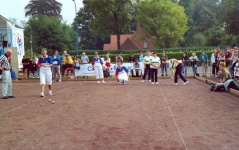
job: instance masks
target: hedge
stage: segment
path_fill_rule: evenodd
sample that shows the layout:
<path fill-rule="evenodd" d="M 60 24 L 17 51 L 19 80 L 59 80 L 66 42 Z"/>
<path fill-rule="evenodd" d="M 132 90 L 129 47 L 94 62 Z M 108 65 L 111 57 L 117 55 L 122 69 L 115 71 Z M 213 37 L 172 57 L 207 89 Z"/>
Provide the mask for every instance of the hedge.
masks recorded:
<path fill-rule="evenodd" d="M 178 48 L 166 48 L 154 50 L 150 50 L 150 51 L 160 53 L 164 52 L 162 51 L 169 52 L 182 52 L 186 51 L 190 53 L 191 52 L 204 50 L 206 51 L 210 51 L 216 48 L 214 47 L 192 47 L 194 48 L 190 47 L 182 47 Z M 129 54 L 133 53 L 136 54 L 140 52 L 140 50 L 79 50 L 78 53 L 80 55 L 84 52 L 88 55 L 94 55 L 94 52 L 98 52 L 99 55 L 106 55 L 107 53 L 114 54 L 119 54 L 117 53 L 124 54 Z M 76 55 L 76 51 L 68 51 L 68 55 L 69 54 L 73 56 Z M 147 50 L 142 50 L 144 54 Z"/>
<path fill-rule="evenodd" d="M 171 58 L 175 58 L 179 60 L 181 60 L 183 55 L 183 52 L 166 52 L 166 54 L 169 59 Z M 123 56 L 124 62 L 128 62 L 129 58 L 130 58 L 130 54 L 121 54 L 122 58 Z M 115 59 L 118 54 L 110 54 L 111 62 L 115 62 Z M 209 56 L 207 57 L 211 58 L 211 54 L 213 53 L 213 50 L 208 50 L 204 52 Z M 199 51 L 194 51 L 198 57 L 198 59 L 201 53 L 201 50 Z M 92 60 L 94 56 L 95 55 L 88 55 L 89 59 Z M 139 53 L 135 54 L 135 57 L 138 58 L 139 58 Z M 192 54 L 193 53 L 188 53 L 188 57 L 190 57 Z M 107 55 L 98 55 L 101 57 L 105 57 Z M 157 53 L 158 56 L 161 56 L 162 53 Z"/>
<path fill-rule="evenodd" d="M 168 56 L 169 60 L 171 58 L 175 58 L 179 60 L 182 59 L 183 53 L 183 51 L 176 52 L 174 51 L 165 51 L 167 56 Z M 128 62 L 131 53 L 125 53 L 121 54 L 122 58 L 123 56 L 124 62 Z M 195 52 L 198 57 L 199 57 L 202 51 L 200 50 L 195 51 L 189 50 L 191 51 L 187 51 L 188 53 L 189 58 L 192 54 L 192 52 Z M 115 62 L 115 59 L 118 54 L 110 53 L 109 55 L 111 59 L 111 62 Z M 213 54 L 213 50 L 212 49 L 208 49 L 206 50 L 205 51 L 205 52 L 208 56 L 210 59 L 212 52 Z M 86 51 L 86 53 L 90 60 L 92 60 L 94 56 L 94 52 L 89 53 L 89 55 Z M 136 58 L 139 58 L 139 51 L 133 51 L 137 53 L 134 54 Z M 162 52 L 158 52 L 156 50 L 153 52 L 157 52 L 158 57 L 159 56 L 161 56 Z M 103 54 L 99 54 L 100 57 L 105 57 L 107 53 Z M 73 56 L 76 54 L 68 53 L 72 56 Z M 38 54 L 35 56 L 40 57 L 40 54 Z M 30 56 L 26 55 L 27 58 L 30 58 Z M 80 56 L 77 57 L 81 57 L 81 52 L 80 54 L 79 52 Z M 145 55 L 145 52 L 144 53 Z"/>

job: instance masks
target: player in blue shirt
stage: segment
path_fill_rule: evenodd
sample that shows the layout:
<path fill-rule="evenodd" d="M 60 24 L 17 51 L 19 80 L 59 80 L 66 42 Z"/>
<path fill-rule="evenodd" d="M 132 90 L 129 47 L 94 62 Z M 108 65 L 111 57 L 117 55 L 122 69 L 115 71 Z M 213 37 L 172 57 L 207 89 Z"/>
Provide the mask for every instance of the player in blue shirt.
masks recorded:
<path fill-rule="evenodd" d="M 46 48 L 43 48 L 41 51 L 42 56 L 39 58 L 38 63 L 38 67 L 40 67 L 40 80 L 41 90 L 41 94 L 40 92 L 41 97 L 44 97 L 44 88 L 46 84 L 48 85 L 49 89 L 49 95 L 52 95 L 52 70 L 51 72 L 52 61 L 51 57 L 47 56 L 47 52 Z"/>
<path fill-rule="evenodd" d="M 105 84 L 103 73 L 103 63 L 102 59 L 98 56 L 98 52 L 95 52 L 95 56 L 92 61 L 92 70 L 95 70 L 96 79 L 98 80 L 97 83 L 98 84 L 99 84 L 101 80 L 103 84 L 104 82 Z"/>
<path fill-rule="evenodd" d="M 120 83 L 121 84 L 125 84 L 128 80 L 128 69 L 126 67 L 122 66 L 121 62 L 119 62 L 118 65 L 117 69 L 116 67 L 116 71 L 115 75 L 118 76 L 118 80 Z"/>

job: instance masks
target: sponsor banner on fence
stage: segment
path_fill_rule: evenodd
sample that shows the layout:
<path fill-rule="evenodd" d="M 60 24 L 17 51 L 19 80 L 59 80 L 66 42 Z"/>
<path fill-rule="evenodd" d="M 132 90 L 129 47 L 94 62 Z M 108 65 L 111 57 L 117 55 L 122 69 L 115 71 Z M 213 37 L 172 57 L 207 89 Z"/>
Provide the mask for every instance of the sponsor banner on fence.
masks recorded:
<path fill-rule="evenodd" d="M 80 66 L 80 70 L 75 72 L 75 75 L 78 76 L 95 76 L 95 71 L 92 70 L 92 65 L 90 64 L 81 64 Z M 108 69 L 110 73 L 110 75 L 115 75 L 115 73 L 117 66 L 116 64 L 112 64 L 111 62 L 111 67 L 108 67 Z M 124 66 L 129 70 L 129 74 L 131 74 L 131 70 L 133 69 L 133 63 L 123 63 L 122 66 Z M 140 63 L 140 68 L 144 69 L 143 68 L 143 63 Z M 107 67 L 104 66 L 105 70 Z"/>

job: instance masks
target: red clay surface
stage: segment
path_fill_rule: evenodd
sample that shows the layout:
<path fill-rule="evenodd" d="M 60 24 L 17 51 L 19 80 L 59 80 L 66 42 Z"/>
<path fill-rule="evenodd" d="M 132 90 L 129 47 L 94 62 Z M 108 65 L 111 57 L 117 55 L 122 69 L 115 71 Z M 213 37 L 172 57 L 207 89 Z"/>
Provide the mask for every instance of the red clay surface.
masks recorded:
<path fill-rule="evenodd" d="M 173 86 L 171 79 L 161 79 L 158 85 L 150 85 L 148 82 L 142 83 L 138 80 L 132 80 L 125 85 L 120 85 L 115 81 L 108 81 L 104 84 L 97 85 L 95 81 L 67 81 L 60 83 L 54 83 L 53 88 L 53 96 L 39 97 L 39 83 L 13 83 L 15 99 L 0 100 L 0 150 L 7 150 L 9 149 L 26 150 L 38 149 L 43 150 L 186 150 L 236 150 L 239 146 L 239 98 L 223 92 L 219 93 L 210 91 L 209 86 L 195 79 L 189 79 L 189 85 L 183 87 L 181 79 L 178 86 Z M 49 98 L 55 101 L 55 105 L 48 102 Z"/>

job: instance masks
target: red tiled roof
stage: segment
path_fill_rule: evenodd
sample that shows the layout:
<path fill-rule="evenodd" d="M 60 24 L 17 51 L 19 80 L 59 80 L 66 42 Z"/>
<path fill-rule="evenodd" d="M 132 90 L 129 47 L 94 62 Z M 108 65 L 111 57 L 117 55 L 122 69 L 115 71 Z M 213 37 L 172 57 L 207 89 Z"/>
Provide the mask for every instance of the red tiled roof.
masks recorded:
<path fill-rule="evenodd" d="M 111 35 L 110 42 L 110 44 L 104 44 L 104 46 L 103 50 L 118 50 L 117 43 L 117 36 L 115 35 Z M 120 45 L 122 45 L 127 39 L 132 37 L 132 34 L 123 34 L 121 35 L 120 36 Z"/>
<path fill-rule="evenodd" d="M 133 50 L 140 49 L 138 50 L 149 49 L 156 49 L 156 47 L 154 45 L 154 38 L 152 37 L 147 37 L 145 34 L 145 33 L 142 28 L 138 25 L 137 27 L 137 31 L 133 34 L 126 34 L 120 35 L 120 41 L 121 49 L 124 50 Z M 117 50 L 117 36 L 115 35 L 111 35 L 110 44 L 104 44 L 104 46 L 103 50 Z M 148 47 L 146 48 L 144 48 L 144 41 L 147 41 L 148 43 Z"/>

